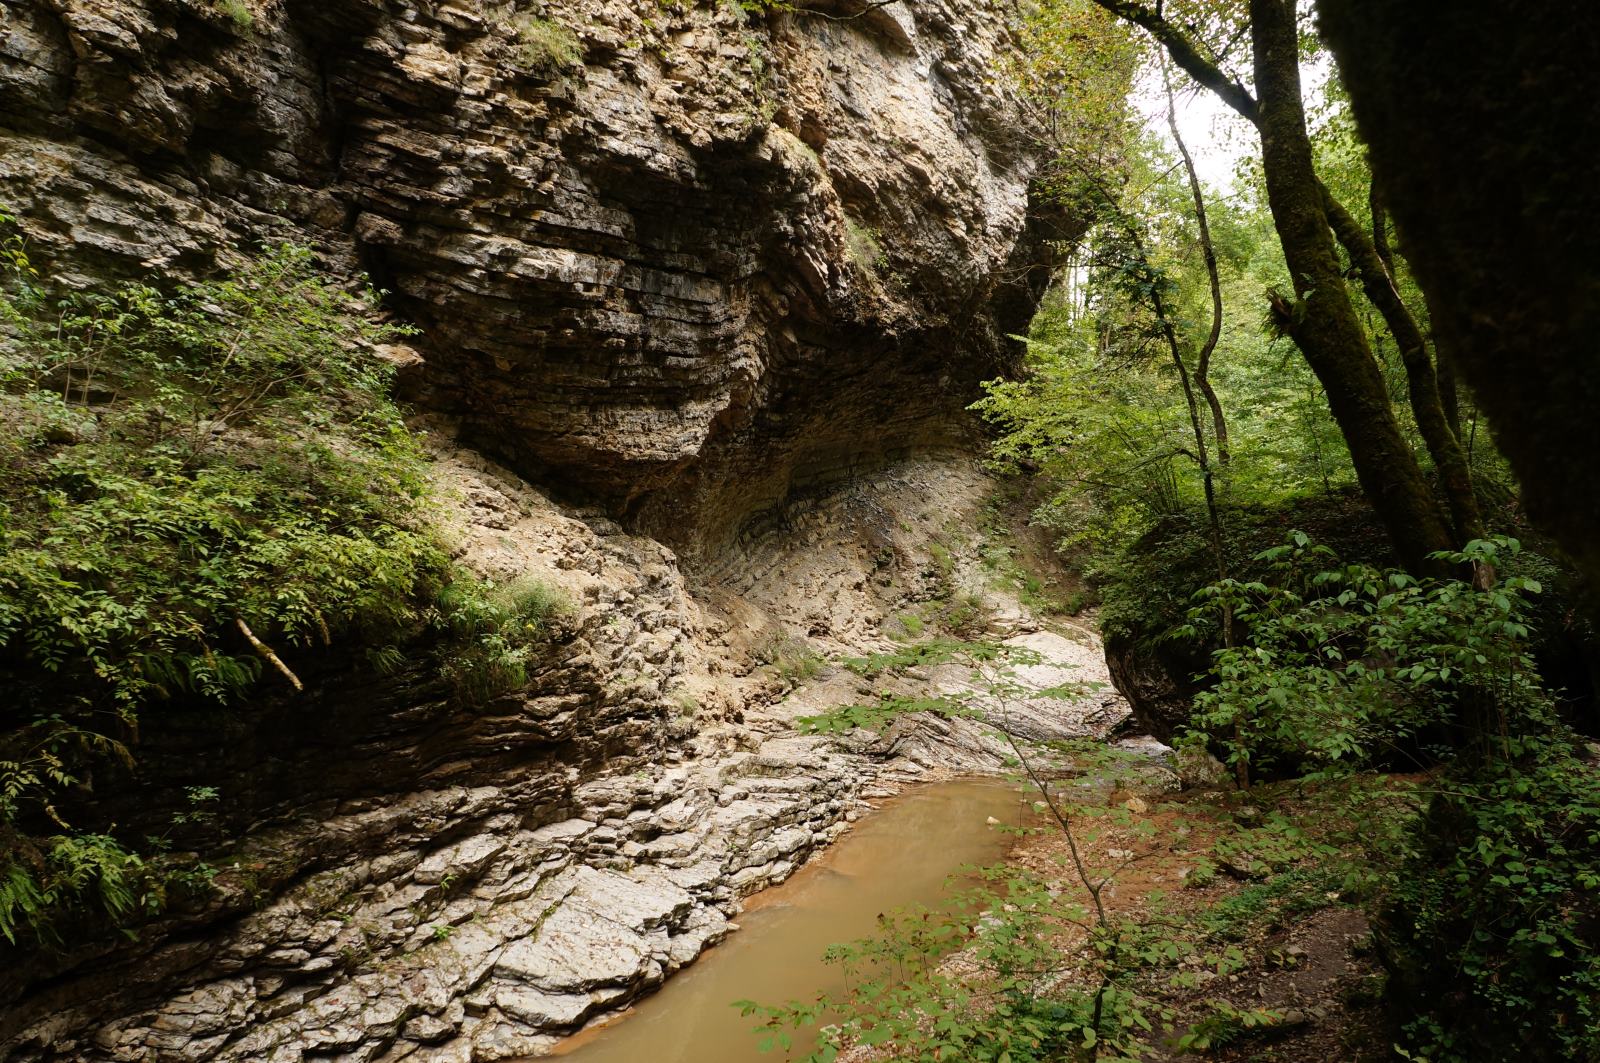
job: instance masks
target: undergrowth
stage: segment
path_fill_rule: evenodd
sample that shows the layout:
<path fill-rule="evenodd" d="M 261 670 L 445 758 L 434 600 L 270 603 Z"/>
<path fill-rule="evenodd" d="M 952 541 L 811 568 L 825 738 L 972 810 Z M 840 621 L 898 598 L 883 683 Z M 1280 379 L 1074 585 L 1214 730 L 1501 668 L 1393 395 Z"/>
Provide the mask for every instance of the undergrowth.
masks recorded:
<path fill-rule="evenodd" d="M 1256 559 L 1264 580 L 1219 583 L 1195 599 L 1191 623 L 1202 626 L 1225 609 L 1249 625 L 1241 645 L 1217 653 L 1215 689 L 1201 698 L 1195 724 L 1220 737 L 1230 756 L 1261 765 L 1273 756 L 1294 761 L 1296 780 L 1218 795 L 1185 885 L 1204 892 L 1226 877 L 1241 884 L 1201 910 L 1152 897 L 1144 915 L 1130 918 L 1103 906 L 1103 892 L 1135 855 L 1106 847 L 1120 862 L 1098 864 L 1084 855 L 1103 831 L 1120 830 L 1118 845 L 1138 844 L 1127 806 L 1082 804 L 1073 798 L 1101 791 L 1058 781 L 1080 755 L 1012 741 L 1012 750 L 1063 838 L 1062 872 L 1041 882 L 1016 866 L 988 871 L 989 889 L 947 909 L 887 916 L 877 936 L 830 952 L 851 974 L 846 995 L 784 1004 L 740 1003 L 770 1045 L 787 1047 L 792 1030 L 826 1023 L 811 1061 L 830 1061 L 853 1045 L 880 1046 L 894 1060 L 1120 1060 L 1147 1057 L 1163 1024 L 1172 1050 L 1203 1054 L 1251 1039 L 1287 1036 L 1305 1017 L 1205 993 L 1248 968 L 1292 968 L 1299 958 L 1269 943 L 1324 907 L 1357 904 L 1367 909 L 1391 1001 L 1401 1005 L 1394 1054 L 1428 1062 L 1600 1059 L 1600 765 L 1563 724 L 1529 654 L 1529 613 L 1542 585 L 1519 570 L 1519 544 L 1507 539 L 1478 541 L 1437 559 L 1454 572 L 1496 571 L 1494 587 L 1344 564 L 1299 533 Z M 797 721 L 814 734 L 882 727 L 909 711 L 979 718 L 1006 732 L 1008 703 L 1067 691 L 1026 691 L 1015 682 L 1005 650 L 932 640 L 844 663 L 863 677 L 879 678 L 927 664 L 970 663 L 976 680 L 969 694 L 914 697 L 890 694 Z M 1399 748 L 1424 761 L 1412 777 L 1370 774 Z M 1346 988 L 1355 999 L 1376 997 L 1371 978 Z"/>
<path fill-rule="evenodd" d="M 221 709 L 267 693 L 299 694 L 298 659 L 339 643 L 358 649 L 377 672 L 409 662 L 409 644 L 425 633 L 444 637 L 438 661 L 464 701 L 478 702 L 524 682 L 526 662 L 563 606 L 543 585 L 492 588 L 455 567 L 419 513 L 428 491 L 423 452 L 390 396 L 392 368 L 373 349 L 405 329 L 379 322 L 375 292 L 350 293 L 319 273 L 308 248 L 266 247 L 220 279 L 173 285 L 134 281 L 110 291 L 53 293 L 13 230 L 2 243 L 8 276 L 0 304 L 0 677 L 9 695 L 0 716 L 0 935 L 49 938 L 55 918 L 69 912 L 126 923 L 163 906 L 167 888 L 193 871 L 141 856 L 113 832 L 71 821 L 67 805 L 82 806 L 98 761 L 132 762 L 143 718 L 167 705 Z"/>
<path fill-rule="evenodd" d="M 509 24 L 513 39 L 512 60 L 516 67 L 526 73 L 543 77 L 551 77 L 580 66 L 583 58 L 582 44 L 573 30 L 556 21 L 523 14 L 513 18 Z"/>

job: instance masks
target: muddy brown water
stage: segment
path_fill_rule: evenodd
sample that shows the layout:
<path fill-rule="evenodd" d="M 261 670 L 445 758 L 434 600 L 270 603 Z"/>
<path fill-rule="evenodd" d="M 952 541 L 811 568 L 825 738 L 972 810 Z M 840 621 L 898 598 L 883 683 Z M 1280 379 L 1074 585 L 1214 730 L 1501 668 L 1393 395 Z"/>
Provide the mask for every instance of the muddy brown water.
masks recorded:
<path fill-rule="evenodd" d="M 1010 846 L 1013 836 L 987 823 L 990 817 L 1015 825 L 1028 815 L 1026 797 L 1016 785 L 993 779 L 966 779 L 920 785 L 867 814 L 824 855 L 808 864 L 786 882 L 752 898 L 738 920 L 741 929 L 669 979 L 661 990 L 605 1024 L 583 1031 L 559 1045 L 555 1053 L 573 1063 L 775 1063 L 785 1058 L 782 1050 L 763 1054 L 751 1030 L 756 1020 L 741 1016 L 731 1002 L 747 998 L 766 1003 L 813 999 L 821 992 L 842 992 L 843 972 L 821 960 L 826 946 L 871 935 L 880 913 L 918 904 L 935 905 L 945 896 L 947 880 L 965 867 L 996 862 Z M 794 1057 L 800 1057 L 813 1046 L 797 1035 Z"/>

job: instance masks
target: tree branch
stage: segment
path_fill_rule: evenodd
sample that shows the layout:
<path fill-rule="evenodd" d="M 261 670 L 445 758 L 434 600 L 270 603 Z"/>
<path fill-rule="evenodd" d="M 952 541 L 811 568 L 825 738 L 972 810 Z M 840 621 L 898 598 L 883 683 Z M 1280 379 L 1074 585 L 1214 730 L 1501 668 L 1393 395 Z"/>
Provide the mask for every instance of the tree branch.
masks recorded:
<path fill-rule="evenodd" d="M 900 0 L 875 0 L 851 15 L 835 15 L 815 8 L 795 7 L 791 9 L 794 13 L 813 15 L 831 21 L 841 22 L 854 20 L 864 16 L 872 11 L 900 2 Z"/>
<path fill-rule="evenodd" d="M 1176 64 L 1195 81 L 1213 92 L 1230 107 L 1253 124 L 1258 122 L 1258 103 L 1245 86 L 1222 71 L 1216 63 L 1204 56 L 1194 42 L 1160 13 L 1128 0 L 1094 0 L 1100 7 L 1112 14 L 1144 29 L 1163 46 Z"/>
<path fill-rule="evenodd" d="M 1217 260 L 1210 232 L 1203 191 L 1196 169 L 1177 122 L 1175 97 L 1167 66 L 1163 60 L 1161 68 L 1167 99 L 1167 118 L 1170 132 L 1180 153 L 1192 195 L 1199 236 L 1210 290 L 1212 313 L 1210 329 L 1198 355 L 1194 378 L 1211 411 L 1219 464 L 1226 466 L 1230 459 L 1228 428 L 1223 408 L 1209 377 L 1210 362 L 1220 339 L 1223 316 L 1223 301 Z"/>
<path fill-rule="evenodd" d="M 258 655 L 268 662 L 286 678 L 297 692 L 303 692 L 304 688 L 303 683 L 272 649 L 258 638 L 242 618 L 236 617 L 235 622 L 237 627 Z"/>
<path fill-rule="evenodd" d="M 1446 415 L 1437 376 L 1421 328 L 1399 294 L 1393 278 L 1365 230 L 1319 180 L 1318 184 L 1330 226 L 1357 270 L 1368 299 L 1377 308 L 1397 344 L 1407 377 L 1410 403 L 1420 431 L 1441 478 L 1457 536 L 1463 542 L 1483 537 L 1485 533 L 1469 469 L 1458 439 Z"/>

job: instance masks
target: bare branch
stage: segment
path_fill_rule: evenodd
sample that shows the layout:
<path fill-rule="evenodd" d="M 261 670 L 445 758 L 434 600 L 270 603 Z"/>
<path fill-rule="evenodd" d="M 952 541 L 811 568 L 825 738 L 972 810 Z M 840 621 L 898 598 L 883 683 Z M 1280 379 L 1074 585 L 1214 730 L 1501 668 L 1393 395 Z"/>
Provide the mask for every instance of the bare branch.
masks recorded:
<path fill-rule="evenodd" d="M 303 692 L 304 688 L 303 683 L 272 649 L 258 638 L 242 618 L 235 617 L 235 624 L 257 654 L 269 663 L 286 678 L 297 692 Z"/>
<path fill-rule="evenodd" d="M 851 21 L 862 17 L 875 10 L 900 2 L 900 0 L 875 0 L 864 7 L 859 11 L 849 15 L 835 15 L 815 8 L 797 7 L 791 9 L 793 13 L 811 15 L 831 21 L 840 22 Z"/>

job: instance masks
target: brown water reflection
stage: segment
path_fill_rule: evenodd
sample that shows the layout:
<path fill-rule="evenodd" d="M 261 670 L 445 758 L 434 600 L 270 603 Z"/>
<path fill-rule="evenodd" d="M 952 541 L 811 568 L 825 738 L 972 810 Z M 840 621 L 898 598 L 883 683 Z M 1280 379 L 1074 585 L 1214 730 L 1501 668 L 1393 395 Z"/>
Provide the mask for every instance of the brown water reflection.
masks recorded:
<path fill-rule="evenodd" d="M 750 1031 L 754 1020 L 741 1017 L 730 1002 L 746 998 L 767 1002 L 813 998 L 818 992 L 842 990 L 841 972 L 820 959 L 827 945 L 870 935 L 879 914 L 906 905 L 938 903 L 948 877 L 965 865 L 992 863 L 1006 852 L 1012 837 L 987 824 L 990 817 L 1015 825 L 1028 813 L 1025 797 L 1016 786 L 994 779 L 966 779 L 922 785 L 869 814 L 828 852 L 786 882 L 754 898 L 738 920 L 742 929 L 667 982 L 663 989 L 603 1027 L 587 1030 L 561 1044 L 556 1053 L 575 1063 L 778 1063 L 784 1054 L 761 1053 Z"/>

